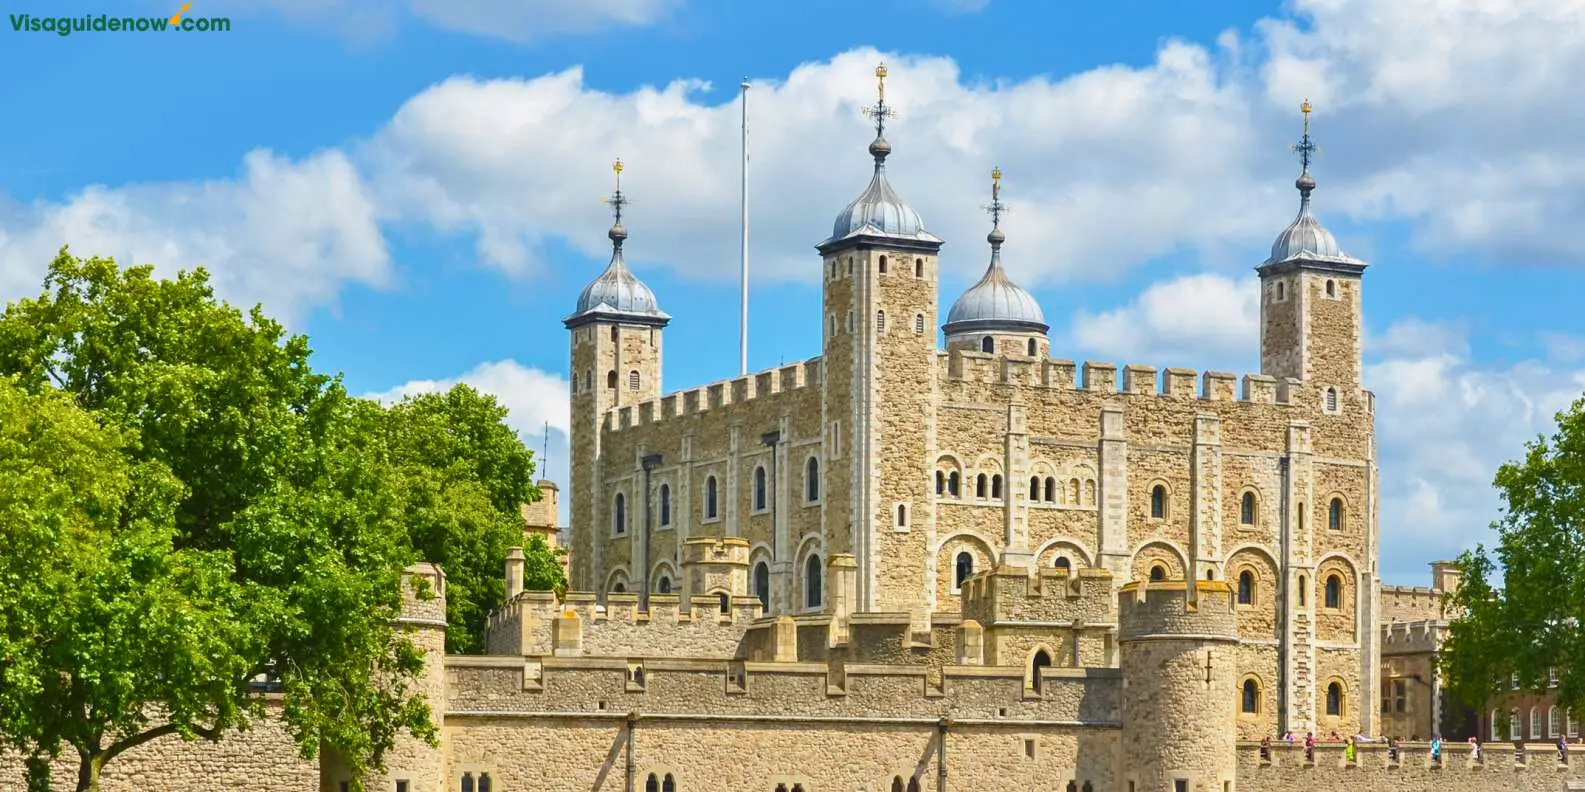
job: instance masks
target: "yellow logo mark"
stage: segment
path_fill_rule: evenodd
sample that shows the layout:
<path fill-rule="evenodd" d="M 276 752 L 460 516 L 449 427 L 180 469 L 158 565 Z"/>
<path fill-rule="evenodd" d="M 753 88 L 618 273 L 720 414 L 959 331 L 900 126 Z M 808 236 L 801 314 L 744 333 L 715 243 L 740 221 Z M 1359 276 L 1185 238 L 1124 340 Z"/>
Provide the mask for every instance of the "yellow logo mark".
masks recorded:
<path fill-rule="evenodd" d="M 182 14 L 188 11 L 192 7 L 192 3 L 186 3 L 181 6 L 179 11 L 170 19 L 169 24 L 172 28 L 176 28 L 180 23 Z"/>

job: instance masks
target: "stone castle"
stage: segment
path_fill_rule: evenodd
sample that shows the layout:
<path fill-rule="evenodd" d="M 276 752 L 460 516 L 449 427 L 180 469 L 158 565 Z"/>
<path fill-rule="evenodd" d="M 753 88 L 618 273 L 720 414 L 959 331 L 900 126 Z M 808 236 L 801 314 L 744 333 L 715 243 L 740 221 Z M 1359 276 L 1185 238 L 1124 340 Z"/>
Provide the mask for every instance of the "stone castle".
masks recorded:
<path fill-rule="evenodd" d="M 507 602 L 490 618 L 487 655 L 444 655 L 445 572 L 427 563 L 411 569 L 439 598 L 409 596 L 403 617 L 431 658 L 421 685 L 442 728 L 439 748 L 404 738 L 369 789 L 399 792 L 571 790 L 638 792 L 902 792 L 1016 789 L 1098 792 L 1566 789 L 1583 775 L 1548 746 L 1491 746 L 1478 761 L 1460 744 L 1433 760 L 1423 745 L 1364 744 L 1350 757 L 1341 744 L 1259 746 L 1279 733 L 1434 735 L 1443 716 L 1434 662 L 1447 566 L 1432 590 L 1379 584 L 1373 402 L 1361 376 L 1363 262 L 1345 255 L 1312 213 L 1307 104 L 1299 211 L 1260 266 L 1261 373 L 1245 375 L 1054 360 L 1041 307 L 1002 270 L 1000 174 L 994 174 L 989 266 L 936 330 L 942 243 L 889 184 L 883 68 L 870 182 L 818 246 L 823 285 L 821 355 L 799 364 L 673 394 L 661 389 L 662 337 L 670 318 L 625 264 L 620 184 L 610 266 L 584 290 L 571 317 L 570 593 L 524 592 L 522 552 L 505 559 Z M 107 769 L 106 789 L 229 788 L 341 791 L 351 782 L 332 755 L 304 762 L 268 723 L 215 745 L 162 741 L 125 754 Z M 527 531 L 556 538 L 553 499 L 536 510 Z"/>

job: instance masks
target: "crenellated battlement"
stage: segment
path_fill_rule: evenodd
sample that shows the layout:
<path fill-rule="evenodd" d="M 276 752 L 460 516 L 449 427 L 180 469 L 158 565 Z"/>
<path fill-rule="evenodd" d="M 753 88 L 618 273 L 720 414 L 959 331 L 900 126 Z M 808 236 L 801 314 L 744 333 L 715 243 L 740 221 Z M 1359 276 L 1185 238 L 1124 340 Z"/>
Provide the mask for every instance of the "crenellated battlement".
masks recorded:
<path fill-rule="evenodd" d="M 731 379 L 712 383 L 611 410 L 604 417 L 603 428 L 607 431 L 617 431 L 699 414 L 780 394 L 820 387 L 822 360 L 817 357 L 808 360 Z"/>
<path fill-rule="evenodd" d="M 1168 580 L 1162 581 L 1128 583 L 1119 590 L 1119 639 L 1125 640 L 1181 635 L 1201 639 L 1216 637 L 1237 640 L 1237 629 L 1231 588 L 1225 582 L 1199 580 L 1190 582 Z"/>
<path fill-rule="evenodd" d="M 1120 368 L 1112 363 L 1086 362 L 1081 365 L 1069 360 L 1007 357 L 964 349 L 938 351 L 937 362 L 947 381 L 1001 384 L 1108 394 L 1151 395 L 1182 400 L 1290 405 L 1301 382 L 1295 379 L 1280 379 L 1261 374 L 1247 373 L 1241 378 L 1232 373 L 1174 368 L 1162 370 L 1146 365 L 1128 364 Z"/>
<path fill-rule="evenodd" d="M 1017 622 L 1068 622 L 1075 625 L 1110 625 L 1115 623 L 1113 576 L 1103 568 L 1043 568 L 1033 577 L 1024 569 L 1004 566 L 975 576 L 964 582 L 961 590 L 963 617 L 987 628 Z"/>
<path fill-rule="evenodd" d="M 1345 744 L 1336 742 L 1317 743 L 1312 757 L 1307 757 L 1302 742 L 1273 742 L 1263 756 L 1260 744 L 1247 742 L 1236 746 L 1240 790 L 1296 789 L 1296 778 L 1304 778 L 1303 789 L 1389 788 L 1456 790 L 1554 790 L 1567 788 L 1564 779 L 1578 779 L 1580 763 L 1585 762 L 1585 746 L 1569 745 L 1567 764 L 1561 761 L 1555 744 L 1527 743 L 1520 752 L 1513 743 L 1482 743 L 1478 760 L 1469 743 L 1444 742 L 1439 762 L 1432 759 L 1428 742 L 1401 742 L 1395 755 L 1385 743 L 1358 743 L 1355 762 L 1348 762 Z"/>
<path fill-rule="evenodd" d="M 1396 586 L 1384 585 L 1380 588 L 1381 609 L 1383 622 L 1414 622 L 1440 619 L 1444 617 L 1441 600 L 1442 591 L 1427 587 Z"/>
<path fill-rule="evenodd" d="M 1438 651 L 1446 635 L 1447 625 L 1446 621 L 1416 621 L 1414 622 L 1391 622 L 1381 624 L 1383 654 L 1428 653 Z"/>
<path fill-rule="evenodd" d="M 762 614 L 761 604 L 756 597 L 731 597 L 724 612 L 717 596 L 693 597 L 686 601 L 676 595 L 650 595 L 647 608 L 642 608 L 638 594 L 609 594 L 602 606 L 591 592 L 569 592 L 559 604 L 552 592 L 522 592 L 488 617 L 487 651 L 493 655 L 518 655 L 551 654 L 562 656 L 651 654 L 696 657 L 737 657 L 745 632 Z"/>

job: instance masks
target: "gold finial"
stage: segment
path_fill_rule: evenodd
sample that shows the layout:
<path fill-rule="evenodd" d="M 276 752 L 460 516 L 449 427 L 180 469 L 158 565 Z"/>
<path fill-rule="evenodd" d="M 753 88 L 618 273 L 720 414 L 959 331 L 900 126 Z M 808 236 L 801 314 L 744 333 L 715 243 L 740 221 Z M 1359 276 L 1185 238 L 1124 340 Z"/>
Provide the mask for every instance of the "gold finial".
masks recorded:
<path fill-rule="evenodd" d="M 991 177 L 994 183 L 998 185 L 1003 175 L 999 166 L 995 166 L 991 174 Z"/>
<path fill-rule="evenodd" d="M 1302 103 L 1300 107 L 1302 113 L 1307 116 L 1312 112 L 1312 106 L 1307 97 Z"/>
<path fill-rule="evenodd" d="M 618 190 L 620 189 L 620 178 L 624 168 L 623 161 L 618 157 L 612 164 L 612 169 L 616 176 L 616 182 Z"/>
<path fill-rule="evenodd" d="M 993 183 L 992 188 L 992 202 L 983 208 L 993 216 L 993 227 L 999 229 L 1000 216 L 1008 209 L 1000 200 L 1000 184 L 1003 174 L 999 166 L 995 166 L 991 173 Z"/>
<path fill-rule="evenodd" d="M 885 86 L 885 82 L 888 72 L 884 63 L 880 63 L 875 70 L 875 74 L 877 81 L 878 96 L 881 102 L 884 103 Z"/>

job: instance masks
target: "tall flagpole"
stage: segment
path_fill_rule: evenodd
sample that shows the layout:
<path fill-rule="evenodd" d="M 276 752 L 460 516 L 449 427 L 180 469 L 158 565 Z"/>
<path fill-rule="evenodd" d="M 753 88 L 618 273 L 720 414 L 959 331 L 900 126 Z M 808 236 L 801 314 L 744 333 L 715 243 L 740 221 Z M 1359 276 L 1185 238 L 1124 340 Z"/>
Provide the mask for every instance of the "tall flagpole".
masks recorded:
<path fill-rule="evenodd" d="M 741 108 L 742 112 L 741 139 L 742 150 L 740 203 L 741 207 L 741 228 L 740 269 L 741 287 L 740 324 L 740 376 L 746 376 L 748 372 L 748 330 L 749 296 L 748 213 L 747 202 L 748 132 L 747 103 L 750 84 L 746 76 L 741 83 Z"/>

